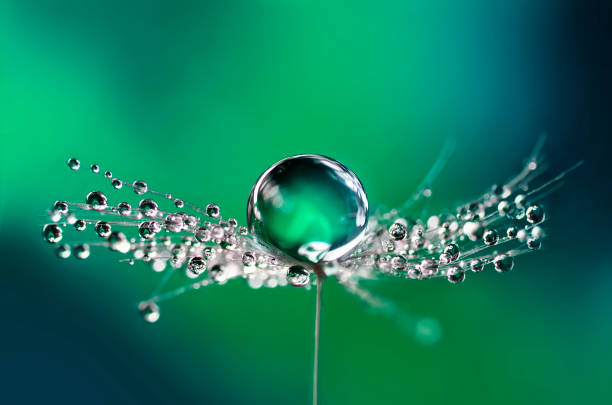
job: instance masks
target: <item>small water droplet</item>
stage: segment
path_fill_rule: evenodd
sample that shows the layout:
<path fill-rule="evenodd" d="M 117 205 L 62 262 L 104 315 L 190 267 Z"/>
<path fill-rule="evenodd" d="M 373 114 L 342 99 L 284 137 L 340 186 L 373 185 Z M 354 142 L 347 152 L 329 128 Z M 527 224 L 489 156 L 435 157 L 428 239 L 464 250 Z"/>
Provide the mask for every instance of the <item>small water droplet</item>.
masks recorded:
<path fill-rule="evenodd" d="M 44 239 L 49 243 L 56 243 L 62 240 L 62 229 L 58 225 L 54 224 L 48 224 L 43 227 L 42 234 Z"/>
<path fill-rule="evenodd" d="M 88 258 L 90 254 L 90 250 L 89 245 L 85 244 L 79 244 L 74 247 L 74 252 L 76 257 L 80 259 L 84 259 Z"/>
<path fill-rule="evenodd" d="M 497 233 L 494 229 L 488 229 L 484 231 L 483 237 L 484 243 L 489 246 L 494 245 L 498 242 L 499 238 L 498 234 Z"/>
<path fill-rule="evenodd" d="M 107 208 L 107 198 L 103 192 L 97 191 L 91 191 L 86 197 L 86 203 L 91 206 L 92 209 L 96 210 L 101 211 Z"/>
<path fill-rule="evenodd" d="M 434 259 L 425 259 L 421 261 L 420 266 L 420 270 L 423 275 L 423 276 L 428 277 L 432 276 L 436 274 L 438 270 L 438 262 Z"/>
<path fill-rule="evenodd" d="M 195 232 L 195 236 L 198 241 L 202 243 L 205 243 L 211 240 L 212 236 L 211 237 L 211 232 L 207 229 L 203 227 L 199 227 Z"/>
<path fill-rule="evenodd" d="M 74 170 L 78 170 L 80 167 L 80 162 L 78 159 L 74 158 L 69 158 L 71 159 L 68 159 L 67 163 L 70 169 Z"/>
<path fill-rule="evenodd" d="M 221 282 L 224 281 L 224 273 L 220 265 L 216 264 L 218 265 L 215 265 L 210 269 L 209 274 L 211 279 L 217 282 Z"/>
<path fill-rule="evenodd" d="M 511 206 L 509 202 L 505 200 L 502 201 L 498 203 L 498 212 L 501 217 L 505 216 L 510 212 Z"/>
<path fill-rule="evenodd" d="M 470 240 L 474 241 L 478 240 L 483 237 L 484 229 L 480 223 L 478 222 L 466 222 L 462 228 L 463 232 Z"/>
<path fill-rule="evenodd" d="M 121 232 L 113 231 L 108 238 L 108 243 L 109 249 L 122 253 L 126 253 L 130 251 L 131 246 L 125 235 Z"/>
<path fill-rule="evenodd" d="M 397 255 L 391 259 L 391 266 L 394 270 L 401 271 L 405 270 L 407 262 L 406 258 L 405 257 L 401 255 Z"/>
<path fill-rule="evenodd" d="M 168 214 L 165 219 L 164 222 L 164 226 L 167 231 L 175 233 L 179 232 L 183 229 L 184 223 L 183 218 L 181 215 L 175 214 Z"/>
<path fill-rule="evenodd" d="M 536 204 L 532 204 L 526 211 L 526 218 L 529 223 L 533 224 L 537 224 L 543 221 L 545 216 L 544 210 L 538 205 Z"/>
<path fill-rule="evenodd" d="M 444 253 L 448 254 L 450 257 L 451 261 L 454 261 L 458 259 L 460 251 L 459 252 L 459 248 L 456 244 L 452 243 L 450 243 L 446 245 L 444 249 Z"/>
<path fill-rule="evenodd" d="M 452 257 L 449 253 L 443 252 L 445 253 L 440 254 L 439 259 L 440 263 L 444 264 L 448 264 L 452 262 Z"/>
<path fill-rule="evenodd" d="M 50 220 L 54 222 L 58 222 L 61 218 L 61 213 L 55 210 L 51 209 L 50 211 L 49 209 L 49 216 Z"/>
<path fill-rule="evenodd" d="M 76 216 L 73 213 L 69 212 L 66 216 L 66 220 L 67 224 L 72 225 L 74 225 L 77 220 Z"/>
<path fill-rule="evenodd" d="M 104 221 L 97 221 L 95 225 L 95 230 L 98 235 L 99 236 L 105 238 L 109 237 L 111 233 L 111 226 L 108 222 Z"/>
<path fill-rule="evenodd" d="M 202 257 L 196 256 L 190 259 L 187 265 L 188 270 L 192 273 L 192 274 L 197 275 L 201 274 L 206 268 L 206 263 L 205 261 Z"/>
<path fill-rule="evenodd" d="M 381 241 L 383 250 L 386 252 L 393 252 L 395 249 L 395 244 L 393 240 L 390 240 L 386 239 L 388 240 L 383 240 Z"/>
<path fill-rule="evenodd" d="M 149 226 L 152 232 L 155 234 L 159 233 L 162 229 L 162 224 L 156 221 L 151 221 L 149 224 Z"/>
<path fill-rule="evenodd" d="M 143 181 L 138 180 L 140 181 L 135 181 L 132 186 L 134 192 L 139 195 L 146 193 L 148 191 L 148 187 L 146 183 Z"/>
<path fill-rule="evenodd" d="M 524 205 L 526 198 L 526 197 L 524 194 L 520 194 L 516 196 L 514 201 L 516 206 L 519 207 L 523 207 L 524 209 Z"/>
<path fill-rule="evenodd" d="M 126 215 L 124 216 L 130 215 L 131 211 L 132 208 L 130 204 L 126 202 L 120 202 L 118 206 L 118 212 L 122 215 Z"/>
<path fill-rule="evenodd" d="M 536 239 L 540 239 L 544 237 L 545 235 L 545 233 L 543 229 L 539 226 L 535 226 L 531 231 L 531 236 Z"/>
<path fill-rule="evenodd" d="M 302 266 L 298 265 L 294 265 L 289 268 L 287 274 L 287 281 L 293 286 L 298 287 L 302 287 L 308 284 L 310 280 L 310 273 Z"/>
<path fill-rule="evenodd" d="M 210 231 L 213 239 L 217 239 L 219 240 L 223 239 L 225 235 L 225 231 L 224 230 L 221 226 L 216 225 L 212 227 Z"/>
<path fill-rule="evenodd" d="M 202 252 L 205 258 L 208 259 L 214 258 L 215 254 L 215 253 L 212 248 L 213 247 L 208 246 L 203 249 Z"/>
<path fill-rule="evenodd" d="M 97 164 L 92 164 L 90 167 L 91 172 L 94 173 L 99 173 L 100 168 L 99 167 Z"/>
<path fill-rule="evenodd" d="M 527 245 L 528 249 L 533 250 L 538 250 L 541 246 L 541 240 L 536 238 L 528 238 L 527 241 Z"/>
<path fill-rule="evenodd" d="M 68 207 L 67 202 L 63 201 L 56 201 L 53 207 L 53 209 L 61 214 L 66 214 L 68 211 Z"/>
<path fill-rule="evenodd" d="M 477 273 L 483 270 L 484 266 L 484 262 L 480 259 L 475 258 L 477 259 L 472 259 L 470 262 L 470 268 L 473 272 Z"/>
<path fill-rule="evenodd" d="M 82 231 L 86 229 L 86 223 L 84 220 L 80 219 L 77 219 L 74 224 L 74 228 L 78 231 Z"/>
<path fill-rule="evenodd" d="M 196 226 L 198 221 L 199 220 L 195 217 L 190 215 L 182 214 L 181 214 L 183 218 L 184 224 L 186 228 L 191 228 Z"/>
<path fill-rule="evenodd" d="M 153 301 L 149 301 L 139 303 L 139 310 L 142 317 L 146 322 L 150 323 L 154 323 L 158 321 L 160 317 L 160 313 L 159 308 Z"/>
<path fill-rule="evenodd" d="M 175 199 L 174 201 L 174 205 L 178 208 L 180 209 L 181 208 L 185 205 L 184 204 L 183 200 L 179 199 Z"/>
<path fill-rule="evenodd" d="M 452 284 L 458 284 L 464 281 L 466 276 L 464 271 L 463 273 L 459 267 L 454 266 L 450 266 L 452 267 L 449 267 L 446 273 L 447 280 Z"/>
<path fill-rule="evenodd" d="M 121 189 L 123 185 L 122 181 L 118 179 L 114 178 L 116 179 L 112 179 L 111 183 L 114 188 L 117 189 Z"/>
<path fill-rule="evenodd" d="M 242 257 L 242 261 L 243 265 L 248 266 L 254 266 L 256 263 L 256 258 L 254 254 L 252 252 L 248 251 L 244 253 Z"/>
<path fill-rule="evenodd" d="M 155 234 L 151 229 L 151 222 L 147 221 L 145 221 L 138 225 L 138 233 L 142 239 L 151 239 Z"/>
<path fill-rule="evenodd" d="M 210 217 L 215 218 L 219 217 L 220 211 L 219 206 L 215 204 L 208 204 L 206 207 L 206 214 Z"/>
<path fill-rule="evenodd" d="M 407 231 L 406 226 L 398 222 L 396 222 L 390 226 L 389 231 L 389 235 L 395 240 L 400 240 L 404 239 L 407 233 Z"/>
<path fill-rule="evenodd" d="M 142 199 L 139 204 L 139 208 L 144 216 L 152 218 L 153 217 L 155 217 L 158 212 L 158 204 L 154 201 L 150 199 Z"/>
<path fill-rule="evenodd" d="M 64 259 L 69 257 L 71 253 L 71 250 L 69 245 L 63 244 L 64 245 L 59 245 L 55 250 L 56 255 L 60 258 Z"/>
<path fill-rule="evenodd" d="M 422 274 L 420 270 L 416 267 L 411 267 L 408 271 L 408 277 L 412 279 L 420 279 Z"/>
<path fill-rule="evenodd" d="M 501 254 L 496 256 L 493 261 L 495 269 L 497 272 L 502 273 L 508 272 L 512 269 L 514 265 L 514 261 L 512 257 L 504 254 Z"/>

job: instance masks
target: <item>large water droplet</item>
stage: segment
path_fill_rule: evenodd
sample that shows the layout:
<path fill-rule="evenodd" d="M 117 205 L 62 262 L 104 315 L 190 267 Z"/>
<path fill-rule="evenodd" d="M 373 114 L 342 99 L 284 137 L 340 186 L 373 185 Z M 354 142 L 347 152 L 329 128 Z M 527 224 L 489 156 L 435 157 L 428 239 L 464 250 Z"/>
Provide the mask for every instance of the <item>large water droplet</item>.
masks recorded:
<path fill-rule="evenodd" d="M 288 158 L 276 163 L 262 174 L 252 189 L 248 202 L 247 217 L 249 228 L 261 241 L 295 258 L 313 263 L 337 259 L 355 247 L 361 241 L 368 219 L 368 204 L 366 195 L 358 178 L 347 167 L 332 159 L 317 155 L 302 155 Z"/>

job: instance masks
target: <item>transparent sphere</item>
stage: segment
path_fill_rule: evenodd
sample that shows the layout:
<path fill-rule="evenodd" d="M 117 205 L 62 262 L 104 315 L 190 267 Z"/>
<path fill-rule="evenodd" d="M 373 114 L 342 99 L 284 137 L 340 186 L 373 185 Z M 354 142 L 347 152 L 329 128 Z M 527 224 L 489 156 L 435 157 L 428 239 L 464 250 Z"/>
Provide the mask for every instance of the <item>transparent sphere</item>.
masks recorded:
<path fill-rule="evenodd" d="M 318 155 L 299 155 L 279 161 L 263 173 L 252 188 L 247 207 L 247 220 L 250 231 L 263 243 L 299 260 L 312 263 L 335 260 L 352 250 L 360 241 L 364 234 L 368 218 L 368 203 L 366 194 L 360 181 L 347 167 L 332 159 Z"/>

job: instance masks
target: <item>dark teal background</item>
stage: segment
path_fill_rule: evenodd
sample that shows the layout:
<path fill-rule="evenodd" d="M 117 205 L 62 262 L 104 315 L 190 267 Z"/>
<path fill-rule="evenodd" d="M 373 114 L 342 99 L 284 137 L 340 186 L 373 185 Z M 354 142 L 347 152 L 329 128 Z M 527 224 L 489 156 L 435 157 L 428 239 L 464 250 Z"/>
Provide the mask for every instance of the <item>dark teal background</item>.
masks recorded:
<path fill-rule="evenodd" d="M 401 333 L 391 321 L 373 314 L 331 282 L 325 288 L 322 325 L 320 379 L 320 404 L 603 404 L 612 402 L 610 207 L 610 5 L 571 1 L 477 1 L 456 6 L 437 2 L 327 2 L 293 1 L 196 2 L 100 1 L 3 1 L 0 6 L 0 246 L 1 254 L 0 402 L 271 404 L 310 404 L 314 292 L 294 288 L 250 290 L 241 281 L 211 288 L 165 303 L 159 323 L 148 325 L 139 320 L 135 305 L 151 291 L 159 277 L 144 265 L 125 266 L 109 251 L 94 251 L 89 261 L 58 260 L 39 236 L 47 208 L 58 198 L 81 202 L 88 191 L 102 188 L 115 204 L 130 192 L 114 190 L 98 176 L 68 170 L 64 161 L 74 155 L 86 165 L 94 161 L 126 180 L 145 179 L 154 189 L 171 192 L 197 204 L 220 203 L 223 214 L 244 221 L 249 190 L 261 172 L 282 157 L 303 153 L 325 154 L 343 162 L 361 178 L 372 204 L 401 205 L 428 170 L 446 139 L 457 140 L 456 152 L 434 188 L 432 207 L 438 210 L 474 196 L 518 170 L 541 132 L 550 134 L 545 147 L 552 176 L 581 159 L 586 162 L 547 203 L 549 237 L 539 253 L 519 258 L 515 271 L 503 276 L 488 270 L 455 287 L 442 280 L 422 282 L 391 280 L 369 285 L 413 315 L 435 317 L 444 328 L 441 342 L 426 347 Z"/>

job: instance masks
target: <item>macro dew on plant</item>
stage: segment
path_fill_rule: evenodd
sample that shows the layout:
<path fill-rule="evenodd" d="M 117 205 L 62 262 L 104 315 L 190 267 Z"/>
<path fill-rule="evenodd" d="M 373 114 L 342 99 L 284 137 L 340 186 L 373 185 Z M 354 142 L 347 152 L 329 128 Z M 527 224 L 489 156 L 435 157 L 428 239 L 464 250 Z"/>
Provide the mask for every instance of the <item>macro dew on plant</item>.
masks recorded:
<path fill-rule="evenodd" d="M 250 288 L 291 286 L 309 288 L 318 278 L 333 277 L 350 292 L 368 301 L 371 295 L 360 287 L 359 280 L 386 277 L 416 280 L 444 278 L 454 285 L 463 282 L 469 273 L 477 273 L 489 267 L 502 274 L 513 270 L 516 257 L 539 249 L 545 236 L 543 225 L 547 219 L 542 200 L 556 187 L 566 174 L 579 166 L 581 162 L 553 178 L 541 180 L 544 169 L 539 154 L 542 143 L 541 139 L 522 170 L 502 185 L 494 185 L 479 197 L 436 215 L 419 216 L 426 211 L 417 206 L 430 199 L 432 184 L 452 152 L 452 144 L 446 144 L 437 161 L 411 197 L 400 208 L 370 212 L 366 194 L 357 176 L 342 164 L 330 158 L 318 155 L 298 155 L 281 160 L 264 172 L 252 189 L 247 206 L 247 225 L 242 225 L 234 218 L 224 218 L 218 204 L 196 205 L 169 194 L 153 190 L 144 180 L 128 181 L 114 177 L 110 171 L 102 172 L 98 164 L 90 164 L 90 172 L 102 175 L 114 189 L 129 189 L 142 198 L 135 207 L 127 202 L 110 203 L 106 193 L 94 190 L 86 194 L 83 202 L 56 201 L 49 211 L 50 222 L 43 226 L 42 234 L 47 243 L 56 245 L 57 257 L 87 259 L 94 248 L 108 249 L 127 256 L 119 261 L 132 265 L 137 261 L 147 262 L 154 271 L 166 274 L 155 293 L 140 304 L 146 321 L 158 321 L 158 303 L 176 296 L 212 284 L 222 284 L 233 279 L 243 279 Z M 63 243 L 64 233 L 95 232 L 100 241 L 93 243 Z M 172 275 L 185 278 L 188 282 L 178 289 L 161 292 Z M 81 162 L 74 157 L 66 162 L 71 170 L 81 170 Z M 176 209 L 163 211 L 158 204 L 162 200 L 170 201 Z"/>
<path fill-rule="evenodd" d="M 122 261 L 132 265 L 138 261 L 147 262 L 152 270 L 163 274 L 158 286 L 138 307 L 144 321 L 154 323 L 160 319 L 160 303 L 185 293 L 236 279 L 243 280 L 252 289 L 282 287 L 317 288 L 313 389 L 313 396 L 316 403 L 321 291 L 325 279 L 333 278 L 350 293 L 381 313 L 395 319 L 405 330 L 423 343 L 434 343 L 439 335 L 439 326 L 433 318 L 413 319 L 395 308 L 393 302 L 377 296 L 362 286 L 361 281 L 393 277 L 402 281 L 442 278 L 453 284 L 461 284 L 469 275 L 489 269 L 501 273 L 513 271 L 516 257 L 539 249 L 546 234 L 543 226 L 547 220 L 544 198 L 556 189 L 567 174 L 579 166 L 582 162 L 555 176 L 545 177 L 545 164 L 540 156 L 542 137 L 519 172 L 504 183 L 490 187 L 480 196 L 435 215 L 426 215 L 426 205 L 432 194 L 432 185 L 452 153 L 453 143 L 447 143 L 436 162 L 415 191 L 401 207 L 389 210 L 378 208 L 371 214 L 366 193 L 358 177 L 340 162 L 325 156 L 310 154 L 289 157 L 274 164 L 263 173 L 252 188 L 247 204 L 247 223 L 241 225 L 236 218 L 226 218 L 218 204 L 196 205 L 171 194 L 153 190 L 145 181 L 121 179 L 93 163 L 88 168 L 118 191 L 132 190 L 140 200 L 135 206 L 118 198 L 111 203 L 105 192 L 94 190 L 86 194 L 82 202 L 56 201 L 49 212 L 50 222 L 42 226 L 43 239 L 54 245 L 58 258 L 88 259 L 93 248 L 108 249 L 126 256 Z M 94 232 L 99 240 L 94 243 L 64 243 L 64 233 Z M 183 286 L 164 290 L 171 278 L 184 278 Z M 81 161 L 71 157 L 67 163 L 71 170 L 81 170 Z"/>

